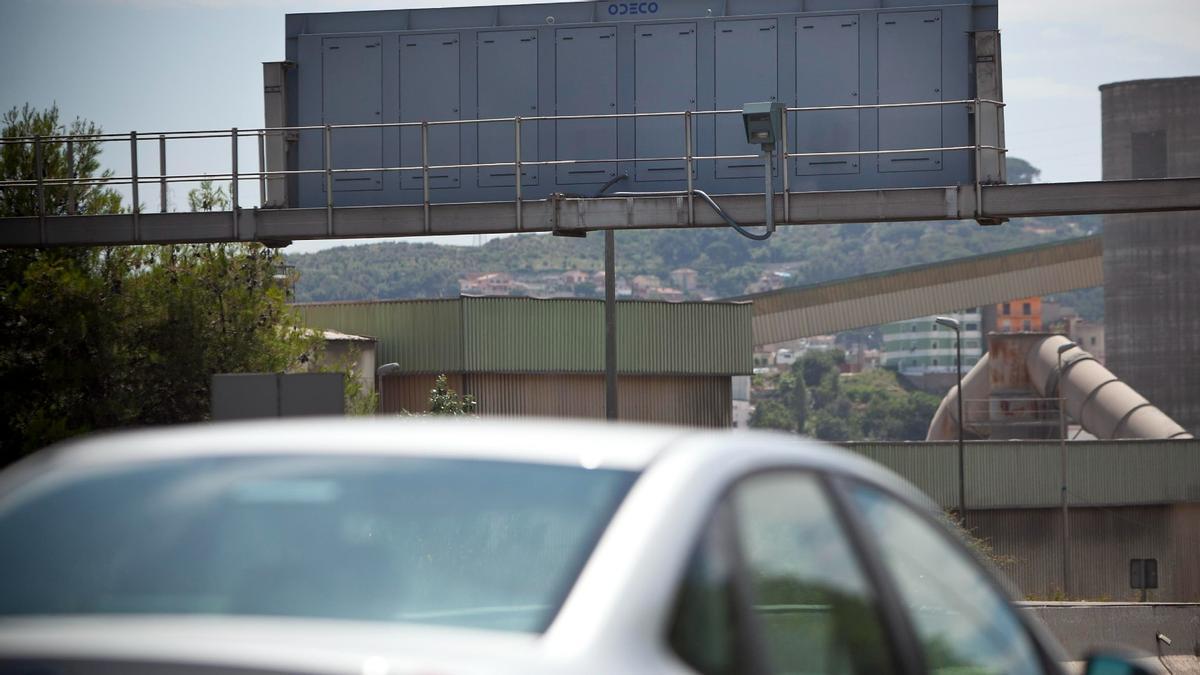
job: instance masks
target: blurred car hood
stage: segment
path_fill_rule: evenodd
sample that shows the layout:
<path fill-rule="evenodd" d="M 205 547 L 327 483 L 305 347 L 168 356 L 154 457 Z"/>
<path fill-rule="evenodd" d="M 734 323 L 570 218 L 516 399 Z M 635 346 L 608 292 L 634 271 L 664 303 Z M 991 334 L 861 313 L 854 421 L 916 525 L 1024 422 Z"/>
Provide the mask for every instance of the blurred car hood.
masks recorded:
<path fill-rule="evenodd" d="M 89 672 L 156 673 L 277 673 L 383 675 L 427 675 L 471 673 L 537 673 L 551 670 L 542 659 L 539 635 L 410 625 L 305 619 L 141 615 L 133 617 L 107 615 L 99 617 L 0 618 L 0 660 L 10 666 L 19 661 L 26 666 L 13 672 L 36 672 L 42 675 Z"/>

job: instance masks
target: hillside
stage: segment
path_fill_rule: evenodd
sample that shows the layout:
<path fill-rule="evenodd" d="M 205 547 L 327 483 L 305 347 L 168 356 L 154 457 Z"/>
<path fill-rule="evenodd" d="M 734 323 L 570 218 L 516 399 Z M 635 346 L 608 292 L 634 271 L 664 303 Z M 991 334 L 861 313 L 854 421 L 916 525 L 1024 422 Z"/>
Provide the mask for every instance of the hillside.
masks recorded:
<path fill-rule="evenodd" d="M 631 295 L 674 299 L 734 296 L 771 287 L 803 285 L 895 268 L 1020 247 L 1094 233 L 1100 229 L 1099 217 L 1024 219 L 993 227 L 980 227 L 972 221 L 862 224 L 819 226 L 784 226 L 768 242 L 751 241 L 726 228 L 631 231 L 617 234 L 617 267 L 619 284 L 638 286 Z M 494 239 L 479 247 L 397 242 L 343 247 L 288 257 L 300 274 L 296 292 L 297 301 L 454 297 L 485 273 L 504 273 L 503 292 L 538 295 L 596 295 L 599 281 L 592 275 L 603 267 L 603 236 L 596 233 L 582 239 L 533 234 Z M 1086 293 L 1075 293 L 1074 304 L 1093 319 L 1101 304 Z M 681 267 L 696 271 L 686 288 L 670 274 Z M 1021 162 L 1024 169 L 1009 174 L 1029 179 L 1037 170 Z"/>

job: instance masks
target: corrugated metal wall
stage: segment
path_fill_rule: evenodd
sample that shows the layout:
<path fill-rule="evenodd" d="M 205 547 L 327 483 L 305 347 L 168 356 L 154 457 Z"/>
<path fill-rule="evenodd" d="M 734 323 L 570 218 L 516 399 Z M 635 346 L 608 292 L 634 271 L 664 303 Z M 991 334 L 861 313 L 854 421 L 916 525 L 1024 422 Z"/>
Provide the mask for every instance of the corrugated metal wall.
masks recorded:
<path fill-rule="evenodd" d="M 1159 561 L 1160 589 L 1151 593 L 1151 599 L 1163 601 L 1200 601 L 1200 440 L 1075 441 L 1067 443 L 1072 599 L 1127 600 L 1137 596 L 1129 587 L 1129 559 L 1154 557 Z M 988 541 L 998 555 L 1015 559 L 1004 570 L 1026 596 L 1048 600 L 1062 591 L 1062 514 L 1060 508 L 1060 444 L 1056 441 L 978 441 L 965 445 L 967 525 L 974 535 Z M 956 506 L 958 478 L 957 445 L 953 442 L 845 443 L 848 449 L 880 462 L 922 489 L 945 508 Z"/>
<path fill-rule="evenodd" d="M 466 297 L 450 300 L 335 303 L 297 305 L 308 326 L 376 337 L 379 341 L 379 363 L 397 362 L 406 372 L 597 373 L 603 370 L 603 302 L 598 300 L 491 297 Z M 643 301 L 618 302 L 618 365 L 621 373 L 636 374 L 732 375 L 749 374 L 753 367 L 751 323 L 752 306 L 746 303 L 674 303 Z"/>
<path fill-rule="evenodd" d="M 1113 505 L 1200 502 L 1200 440 L 1142 440 L 1134 441 L 1068 441 L 1068 486 L 1072 505 Z M 965 444 L 965 465 L 966 503 L 969 510 L 1022 507 L 1054 507 L 1060 503 L 1060 445 L 1053 441 L 970 441 Z M 876 442 L 843 444 L 848 448 L 884 464 L 918 486 L 944 507 L 956 506 L 958 485 L 957 444 L 952 442 Z"/>
<path fill-rule="evenodd" d="M 395 362 L 408 372 L 459 372 L 463 369 L 462 324 L 460 302 L 456 299 L 321 303 L 296 305 L 306 325 L 312 328 L 331 329 L 347 333 L 377 338 L 377 360 L 380 365 Z"/>
<path fill-rule="evenodd" d="M 1172 602 L 1200 602 L 1200 504 L 1175 504 L 1102 508 L 1074 508 L 1070 510 L 1071 599 L 1123 601 L 1140 599 L 1140 592 L 1129 588 L 1129 560 L 1135 558 L 1155 558 L 1158 562 L 1159 588 L 1148 593 L 1149 600 Z M 1062 515 L 1058 509 L 1005 509 L 970 512 L 968 526 L 976 536 L 988 540 L 996 554 L 1012 558 L 1014 562 L 1001 567 L 1024 596 L 1033 599 L 1054 599 L 1062 590 Z"/>
<path fill-rule="evenodd" d="M 1100 237 L 1094 236 L 1045 245 L 866 275 L 829 283 L 786 289 L 743 297 L 754 303 L 753 340 L 756 345 L 776 343 L 808 336 L 824 334 L 1004 301 L 1009 299 L 1103 285 Z"/>
<path fill-rule="evenodd" d="M 534 416 L 601 419 L 604 415 L 604 376 L 592 374 L 475 374 L 448 376 L 450 386 L 461 394 L 473 394 L 479 403 L 479 415 Z M 650 422 L 705 427 L 731 427 L 731 385 L 729 376 L 657 376 L 623 376 L 618 380 L 619 418 L 626 421 Z M 429 392 L 437 376 L 426 374 L 406 374 L 385 377 L 383 382 L 384 406 L 387 411 L 427 412 Z"/>

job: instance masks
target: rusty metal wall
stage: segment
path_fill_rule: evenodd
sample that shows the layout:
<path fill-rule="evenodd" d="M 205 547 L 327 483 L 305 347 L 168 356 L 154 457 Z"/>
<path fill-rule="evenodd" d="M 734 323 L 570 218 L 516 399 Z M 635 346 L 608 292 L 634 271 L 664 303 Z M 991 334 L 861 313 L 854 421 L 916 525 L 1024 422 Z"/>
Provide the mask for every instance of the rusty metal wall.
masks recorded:
<path fill-rule="evenodd" d="M 1158 560 L 1159 588 L 1148 592 L 1148 599 L 1163 602 L 1200 602 L 1200 504 L 1129 506 L 1106 508 L 1072 508 L 1069 513 L 1071 569 L 1071 599 L 1106 601 L 1138 600 L 1141 592 L 1129 589 L 1129 561 L 1133 558 L 1154 558 Z M 1013 561 L 1000 567 L 1027 599 L 1053 599 L 1062 597 L 1062 515 L 1059 509 L 1038 509 L 1006 509 L 969 512 L 967 525 L 974 535 L 987 541 L 996 555 Z"/>
<path fill-rule="evenodd" d="M 404 411 L 411 413 L 429 413 L 429 393 L 434 387 L 437 375 L 425 373 L 407 373 L 407 374 L 384 376 L 381 381 L 381 390 L 380 411 L 387 413 L 397 413 Z M 463 376 L 457 373 L 447 373 L 448 386 L 458 393 L 463 394 Z"/>
<path fill-rule="evenodd" d="M 866 275 L 839 281 L 739 297 L 754 303 L 753 340 L 756 345 L 777 343 L 802 337 L 831 333 L 1024 297 L 1103 285 L 1100 236 L 1092 236 L 1060 242 Z"/>
<path fill-rule="evenodd" d="M 482 415 L 533 416 L 604 419 L 604 377 L 596 374 L 511 374 L 470 373 L 449 375 L 449 386 L 459 393 L 473 395 L 479 403 L 478 413 Z M 705 427 L 728 427 L 732 425 L 731 379 L 727 376 L 643 376 L 631 375 L 618 378 L 619 416 L 620 420 Z M 429 391 L 433 388 L 436 376 L 429 374 L 404 374 L 383 377 L 384 411 L 395 413 L 402 409 L 413 413 L 428 412 Z"/>

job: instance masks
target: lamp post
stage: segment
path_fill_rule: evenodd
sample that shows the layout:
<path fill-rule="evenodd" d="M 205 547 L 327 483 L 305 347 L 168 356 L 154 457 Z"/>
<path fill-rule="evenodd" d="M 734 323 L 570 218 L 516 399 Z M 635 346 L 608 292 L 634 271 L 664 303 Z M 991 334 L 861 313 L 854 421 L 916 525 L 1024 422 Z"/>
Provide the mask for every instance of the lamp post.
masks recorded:
<path fill-rule="evenodd" d="M 965 498 L 964 433 L 962 374 L 961 343 L 961 324 L 957 319 L 939 316 L 935 318 L 935 324 L 955 330 L 956 336 L 956 364 L 957 386 L 956 393 L 958 417 L 957 425 L 958 429 L 957 449 L 958 453 L 958 514 L 964 525 L 966 521 Z"/>
<path fill-rule="evenodd" d="M 1068 507 L 1067 476 L 1068 466 L 1066 444 L 1067 429 L 1065 411 L 1065 398 L 1063 394 L 1063 354 L 1078 346 L 1072 342 L 1067 342 L 1057 347 L 1057 381 L 1056 385 L 1059 411 L 1060 433 L 1060 496 L 1062 519 L 1062 557 L 1063 593 L 1069 599 L 1069 590 L 1071 586 L 1070 566 L 1069 511 Z"/>
<path fill-rule="evenodd" d="M 381 413 L 386 411 L 384 404 L 384 393 L 381 379 L 385 376 L 395 374 L 401 371 L 399 363 L 391 362 L 378 367 L 376 371 L 376 389 L 379 393 L 379 409 Z"/>

